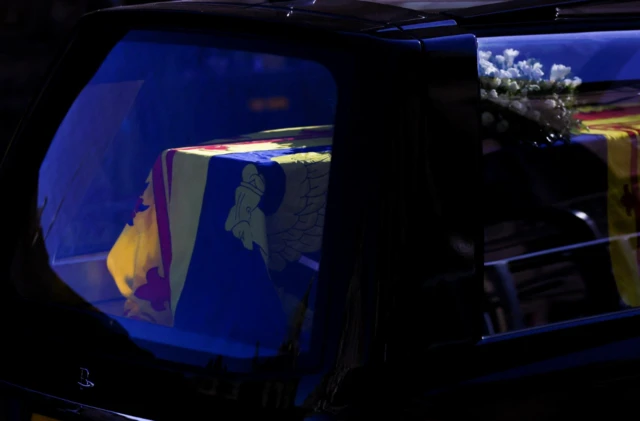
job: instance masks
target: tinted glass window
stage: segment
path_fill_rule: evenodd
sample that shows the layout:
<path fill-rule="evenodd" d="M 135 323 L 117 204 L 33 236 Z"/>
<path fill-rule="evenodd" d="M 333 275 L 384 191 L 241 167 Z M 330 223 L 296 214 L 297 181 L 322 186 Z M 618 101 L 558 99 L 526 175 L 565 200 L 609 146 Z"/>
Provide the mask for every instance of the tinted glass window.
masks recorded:
<path fill-rule="evenodd" d="M 206 362 L 211 354 L 243 359 L 274 356 L 284 352 L 305 353 L 310 349 L 314 318 L 322 311 L 315 308 L 332 142 L 337 90 L 332 74 L 324 65 L 310 59 L 256 51 L 218 40 L 149 32 L 134 32 L 118 43 L 74 102 L 54 138 L 40 171 L 38 200 L 42 210 L 41 222 L 50 264 L 60 279 L 97 310 L 113 317 L 136 339 L 144 339 L 145 346 L 170 345 L 204 352 Z"/>
<path fill-rule="evenodd" d="M 484 208 L 485 230 L 485 277 L 487 333 L 496 333 L 640 307 L 639 251 L 637 237 L 640 226 L 638 171 L 638 130 L 640 126 L 640 54 L 640 32 L 613 32 L 577 34 L 488 38 L 479 40 L 479 74 L 481 83 L 485 196 Z"/>

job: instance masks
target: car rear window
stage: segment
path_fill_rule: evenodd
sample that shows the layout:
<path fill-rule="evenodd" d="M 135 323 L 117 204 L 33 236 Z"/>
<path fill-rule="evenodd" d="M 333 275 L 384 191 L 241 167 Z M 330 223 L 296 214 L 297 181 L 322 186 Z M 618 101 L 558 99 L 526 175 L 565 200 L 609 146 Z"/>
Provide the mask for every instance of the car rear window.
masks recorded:
<path fill-rule="evenodd" d="M 209 358 L 211 354 L 244 359 L 310 351 L 325 215 L 337 94 L 335 78 L 324 64 L 291 54 L 278 54 L 210 37 L 139 31 L 130 33 L 116 45 L 72 105 L 55 136 L 40 171 L 38 196 L 44 240 L 52 269 L 73 292 L 124 327 L 134 339 L 202 352 Z"/>

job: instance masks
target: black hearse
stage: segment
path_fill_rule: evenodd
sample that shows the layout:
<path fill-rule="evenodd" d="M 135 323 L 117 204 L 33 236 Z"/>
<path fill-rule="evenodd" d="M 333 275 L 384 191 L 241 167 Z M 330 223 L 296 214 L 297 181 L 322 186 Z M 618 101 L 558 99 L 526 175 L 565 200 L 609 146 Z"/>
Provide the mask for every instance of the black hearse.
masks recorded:
<path fill-rule="evenodd" d="M 84 17 L 42 86 L 0 163 L 0 185 L 4 206 L 0 262 L 3 353 L 0 374 L 6 419 L 237 419 L 250 416 L 289 419 L 556 419 L 621 416 L 634 409 L 640 350 L 640 279 L 638 275 L 638 172 L 640 5 L 635 2 L 517 0 L 466 7 L 464 2 L 423 2 L 391 4 L 340 0 L 257 2 L 171 2 L 102 10 Z"/>

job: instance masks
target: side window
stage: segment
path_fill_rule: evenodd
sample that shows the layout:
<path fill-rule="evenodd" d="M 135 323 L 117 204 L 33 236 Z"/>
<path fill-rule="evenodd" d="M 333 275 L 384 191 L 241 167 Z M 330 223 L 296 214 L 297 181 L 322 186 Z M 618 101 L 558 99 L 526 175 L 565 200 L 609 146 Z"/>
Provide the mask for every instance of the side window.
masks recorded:
<path fill-rule="evenodd" d="M 484 176 L 484 216 L 485 238 L 484 273 L 486 334 L 494 334 L 624 310 L 640 306 L 640 251 L 637 238 L 640 227 L 640 199 L 638 141 L 640 130 L 640 33 L 635 31 L 619 32 L 485 38 L 479 40 L 478 69 L 481 84 Z"/>
<path fill-rule="evenodd" d="M 44 244 L 52 270 L 69 293 L 122 325 L 135 340 L 144 340 L 152 352 L 176 346 L 186 351 L 243 359 L 310 352 L 313 322 L 324 310 L 315 307 L 323 233 L 338 88 L 328 64 L 313 60 L 313 51 L 272 53 L 276 46 L 199 35 L 133 31 L 115 46 L 86 87 L 82 90 L 59 127 L 40 170 L 38 191 Z M 67 304 L 67 300 L 54 296 L 53 301 Z"/>

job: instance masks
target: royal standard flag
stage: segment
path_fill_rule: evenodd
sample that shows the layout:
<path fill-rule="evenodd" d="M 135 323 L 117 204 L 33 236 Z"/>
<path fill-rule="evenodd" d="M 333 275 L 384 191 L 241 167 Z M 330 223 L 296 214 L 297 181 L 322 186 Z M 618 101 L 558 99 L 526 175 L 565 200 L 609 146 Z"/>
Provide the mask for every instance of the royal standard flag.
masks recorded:
<path fill-rule="evenodd" d="M 607 162 L 608 170 L 607 208 L 608 234 L 612 239 L 610 250 L 613 274 L 621 297 L 626 304 L 635 307 L 640 306 L 640 281 L 638 267 L 640 263 L 640 249 L 636 234 L 640 229 L 640 191 L 638 183 L 638 136 L 640 132 L 640 108 L 636 107 L 610 109 L 602 108 L 591 110 L 584 110 L 575 117 L 583 122 L 587 129 L 584 133 L 603 136 L 606 140 L 606 153 L 602 158 Z"/>
<path fill-rule="evenodd" d="M 332 132 L 329 126 L 270 131 L 232 139 L 236 143 L 213 142 L 195 147 L 166 150 L 158 158 L 147 180 L 147 187 L 107 259 L 108 268 L 126 301 L 124 313 L 128 317 L 213 336 L 260 344 L 266 349 L 275 350 L 291 331 L 301 305 L 305 306 L 302 328 L 308 331 L 315 296 L 314 281 L 319 265 L 331 151 Z"/>

